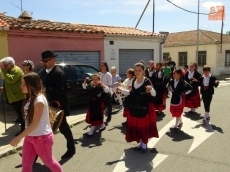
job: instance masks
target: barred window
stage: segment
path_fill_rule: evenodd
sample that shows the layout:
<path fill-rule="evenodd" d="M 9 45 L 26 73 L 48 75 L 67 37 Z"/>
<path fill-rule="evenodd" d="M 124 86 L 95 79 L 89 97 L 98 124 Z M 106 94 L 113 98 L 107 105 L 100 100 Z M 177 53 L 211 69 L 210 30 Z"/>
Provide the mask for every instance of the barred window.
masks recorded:
<path fill-rule="evenodd" d="M 178 66 L 182 66 L 187 65 L 187 52 L 180 52 L 178 53 L 179 61 Z"/>
<path fill-rule="evenodd" d="M 225 66 L 230 66 L 230 50 L 226 50 L 225 55 Z"/>
<path fill-rule="evenodd" d="M 206 53 L 207 55 L 206 51 L 198 51 L 198 66 L 202 66 L 206 65 L 206 55 L 207 57 Z"/>
<path fill-rule="evenodd" d="M 168 57 L 170 56 L 170 53 L 166 52 L 167 53 L 163 53 L 163 59 L 164 61 L 168 61 Z"/>

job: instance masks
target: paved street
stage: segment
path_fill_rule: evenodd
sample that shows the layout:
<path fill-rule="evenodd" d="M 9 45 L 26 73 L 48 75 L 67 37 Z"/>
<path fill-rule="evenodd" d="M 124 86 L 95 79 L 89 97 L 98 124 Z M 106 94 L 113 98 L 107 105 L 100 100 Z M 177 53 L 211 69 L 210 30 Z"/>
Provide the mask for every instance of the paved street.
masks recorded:
<path fill-rule="evenodd" d="M 229 156 L 230 148 L 230 140 L 229 136 L 230 130 L 229 106 L 230 100 L 229 92 L 230 88 L 230 83 L 225 81 L 221 81 L 220 87 L 216 89 L 211 108 L 211 117 L 210 124 L 205 125 L 201 125 L 201 120 L 204 113 L 203 105 L 197 110 L 202 115 L 196 114 L 192 115 L 188 114 L 183 117 L 184 126 L 180 132 L 170 132 L 169 128 L 175 123 L 169 112 L 169 105 L 164 115 L 158 117 L 158 127 L 160 138 L 154 138 L 149 141 L 148 146 L 148 152 L 144 154 L 132 150 L 131 147 L 136 146 L 136 143 L 126 143 L 125 139 L 125 128 L 121 124 L 125 120 L 120 113 L 114 113 L 111 123 L 109 123 L 105 131 L 101 133 L 97 131 L 92 138 L 84 138 L 83 134 L 89 130 L 85 122 L 80 123 L 72 128 L 76 144 L 77 154 L 72 158 L 65 161 L 60 160 L 61 155 L 66 151 L 65 144 L 65 140 L 60 133 L 55 135 L 54 156 L 62 165 L 64 172 L 72 172 L 123 172 L 127 171 L 132 172 L 142 171 L 151 172 L 151 171 L 158 172 L 204 172 L 208 171 L 225 172 L 230 171 L 230 160 Z M 16 153 L 0 159 L 0 172 L 13 172 L 20 171 L 21 158 L 16 151 Z M 39 159 L 34 166 L 34 172 L 48 172 L 48 170 Z M 74 114 L 84 114 L 84 107 L 74 111 Z M 170 99 L 167 99 L 168 106 Z M 3 146 L 1 141 L 1 146 Z"/>

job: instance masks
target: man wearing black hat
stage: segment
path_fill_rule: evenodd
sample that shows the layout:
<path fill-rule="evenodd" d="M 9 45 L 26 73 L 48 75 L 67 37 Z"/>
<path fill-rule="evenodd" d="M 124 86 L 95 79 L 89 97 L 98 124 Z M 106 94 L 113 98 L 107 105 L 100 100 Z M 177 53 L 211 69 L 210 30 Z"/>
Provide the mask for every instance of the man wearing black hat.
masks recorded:
<path fill-rule="evenodd" d="M 55 101 L 59 101 L 60 103 L 60 109 L 65 111 L 64 112 L 64 117 L 59 128 L 60 132 L 63 134 L 67 141 L 67 152 L 60 158 L 63 159 L 72 157 L 75 153 L 75 146 L 73 136 L 70 128 L 67 122 L 66 117 L 66 116 L 70 115 L 70 111 L 69 106 L 67 95 L 67 83 L 65 75 L 62 69 L 57 66 L 55 57 L 57 56 L 53 51 L 47 50 L 49 51 L 45 51 L 41 54 L 42 56 L 42 61 L 43 63 L 45 68 L 40 74 L 41 79 L 45 88 L 47 98 L 49 102 Z"/>

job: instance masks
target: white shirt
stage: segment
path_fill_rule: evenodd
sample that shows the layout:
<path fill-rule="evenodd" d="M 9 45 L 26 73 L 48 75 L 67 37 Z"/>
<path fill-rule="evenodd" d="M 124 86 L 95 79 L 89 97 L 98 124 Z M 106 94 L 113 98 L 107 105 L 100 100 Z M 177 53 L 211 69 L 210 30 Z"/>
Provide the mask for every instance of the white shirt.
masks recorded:
<path fill-rule="evenodd" d="M 134 88 L 136 89 L 140 87 L 143 83 L 144 82 L 144 78 L 142 82 L 137 84 L 136 80 L 134 83 Z M 130 90 L 126 90 L 124 89 L 120 92 L 126 96 L 130 95 Z M 156 96 L 156 91 L 152 88 L 150 91 L 151 96 Z"/>
<path fill-rule="evenodd" d="M 188 74 L 188 79 L 192 79 L 194 74 L 194 71 L 191 72 L 190 70 Z"/>
<path fill-rule="evenodd" d="M 132 83 L 134 78 L 131 79 L 127 78 L 127 80 L 126 78 L 122 84 L 121 82 L 121 87 L 127 90 L 128 90 L 131 85 L 132 87 Z"/>
<path fill-rule="evenodd" d="M 39 94 L 41 95 L 38 95 L 34 102 L 34 106 L 35 105 L 40 102 L 43 104 L 44 104 L 44 106 L 41 118 L 38 124 L 34 130 L 30 133 L 29 132 L 28 136 L 37 136 L 46 135 L 52 132 L 52 129 L 50 124 L 49 113 L 49 109 L 47 101 L 44 95 L 43 94 Z M 24 112 L 26 116 L 28 109 L 30 102 L 27 102 L 24 107 Z M 26 123 L 26 128 L 27 126 L 27 121 Z M 35 113 L 34 115 L 36 115 Z"/>
<path fill-rule="evenodd" d="M 174 89 L 177 87 L 179 80 L 177 81 L 178 80 L 174 80 Z"/>
<path fill-rule="evenodd" d="M 50 73 L 54 66 L 49 69 L 46 69 L 46 72 L 49 73 Z"/>
<path fill-rule="evenodd" d="M 111 96 L 112 94 L 112 89 L 111 91 L 112 81 L 112 75 L 108 72 L 104 73 L 100 72 L 99 73 L 101 77 L 101 81 L 104 85 L 109 87 L 110 91 Z"/>
<path fill-rule="evenodd" d="M 209 86 L 209 84 L 211 75 L 210 73 L 207 77 L 203 75 L 204 79 L 203 80 L 203 85 L 205 86 Z"/>

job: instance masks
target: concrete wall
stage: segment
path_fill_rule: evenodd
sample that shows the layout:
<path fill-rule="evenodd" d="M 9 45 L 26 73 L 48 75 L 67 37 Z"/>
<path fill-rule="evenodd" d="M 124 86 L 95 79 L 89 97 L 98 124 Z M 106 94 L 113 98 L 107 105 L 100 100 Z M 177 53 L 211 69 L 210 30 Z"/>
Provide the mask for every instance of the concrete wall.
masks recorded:
<path fill-rule="evenodd" d="M 119 73 L 119 49 L 154 49 L 154 61 L 157 62 L 161 61 L 162 57 L 162 52 L 164 51 L 160 51 L 160 47 L 162 48 L 161 44 L 159 43 L 163 41 L 162 38 L 149 38 L 143 39 L 145 38 L 140 38 L 118 37 L 114 37 L 106 36 L 104 40 L 104 48 L 105 46 L 104 52 L 105 54 L 104 55 L 105 59 L 104 60 L 108 63 L 109 67 L 114 66 L 117 68 L 117 72 Z M 110 45 L 109 41 L 114 41 L 114 45 Z M 111 56 L 115 59 L 116 60 L 111 60 Z"/>
<path fill-rule="evenodd" d="M 9 44 L 9 52 L 10 56 L 14 57 L 17 64 L 20 66 L 22 61 L 26 59 L 32 60 L 37 65 L 41 59 L 41 53 L 46 50 L 61 51 L 99 51 L 100 53 L 101 59 L 104 59 L 104 41 L 103 34 L 92 34 L 57 32 L 52 32 L 30 31 L 26 31 L 10 30 L 8 34 Z"/>

